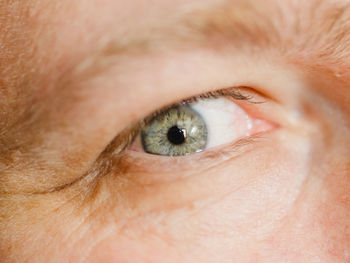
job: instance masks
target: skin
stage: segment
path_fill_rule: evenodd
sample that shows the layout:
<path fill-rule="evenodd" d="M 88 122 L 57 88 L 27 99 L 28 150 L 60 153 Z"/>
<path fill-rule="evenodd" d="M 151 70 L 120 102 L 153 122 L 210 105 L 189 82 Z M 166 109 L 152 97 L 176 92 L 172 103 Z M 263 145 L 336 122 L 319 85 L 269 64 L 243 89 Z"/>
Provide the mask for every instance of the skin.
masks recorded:
<path fill-rule="evenodd" d="M 245 1 L 132 0 L 52 1 L 45 0 L 17 1 L 0 0 L 0 145 L 0 262 L 9 262 L 224 262 L 350 262 L 350 117 L 349 56 L 347 23 L 350 13 L 344 9 L 348 1 L 257 0 Z M 250 87 L 247 91 L 263 103 L 236 102 L 252 116 L 264 121 L 264 132 L 240 142 L 231 142 L 199 154 L 176 158 L 147 155 L 136 141 L 120 152 L 127 140 L 130 126 L 163 107 L 209 91 L 240 86 Z"/>

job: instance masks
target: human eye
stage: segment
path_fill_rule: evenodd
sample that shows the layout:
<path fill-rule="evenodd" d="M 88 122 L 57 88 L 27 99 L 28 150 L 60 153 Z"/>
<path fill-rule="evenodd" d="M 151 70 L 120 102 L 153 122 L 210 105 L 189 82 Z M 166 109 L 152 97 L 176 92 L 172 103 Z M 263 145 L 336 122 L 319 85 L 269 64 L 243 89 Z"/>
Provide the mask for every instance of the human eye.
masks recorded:
<path fill-rule="evenodd" d="M 267 99 L 258 96 L 255 91 L 242 88 L 230 88 L 204 94 L 188 99 L 157 112 L 148 117 L 140 129 L 140 131 L 136 138 L 136 143 L 133 147 L 133 150 L 155 155 L 170 156 L 184 156 L 199 153 L 225 145 L 230 144 L 243 139 L 272 130 L 274 126 L 271 122 L 259 116 L 254 116 L 248 112 L 247 105 L 259 104 L 264 103 Z"/>
<path fill-rule="evenodd" d="M 270 156 L 269 152 L 274 142 L 278 141 L 279 132 L 289 125 L 288 113 L 281 104 L 278 98 L 273 97 L 266 90 L 244 86 L 233 86 L 207 92 L 175 101 L 169 105 L 147 113 L 137 121 L 126 127 L 113 141 L 108 147 L 98 162 L 99 169 L 98 184 L 106 185 L 108 192 L 116 192 L 110 187 L 117 184 L 119 191 L 117 195 L 124 191 L 133 191 L 139 187 L 163 184 L 163 190 L 177 185 L 172 183 L 186 177 L 191 181 L 205 181 L 205 177 L 211 173 L 219 175 L 215 180 L 226 177 L 227 173 L 235 173 L 243 175 L 241 184 L 257 174 L 247 171 Z M 197 190 L 205 192 L 209 187 L 203 187 Z M 211 182 L 219 188 L 220 182 Z M 190 190 L 187 195 L 192 195 Z M 130 199 L 136 199 L 130 195 Z M 222 180 L 227 182 L 228 178 Z"/>

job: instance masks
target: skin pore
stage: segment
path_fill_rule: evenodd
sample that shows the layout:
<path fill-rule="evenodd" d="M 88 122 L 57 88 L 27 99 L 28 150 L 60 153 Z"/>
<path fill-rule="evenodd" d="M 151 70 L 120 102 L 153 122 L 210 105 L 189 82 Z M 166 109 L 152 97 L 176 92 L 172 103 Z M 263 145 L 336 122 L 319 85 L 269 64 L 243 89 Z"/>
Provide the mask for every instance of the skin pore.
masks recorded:
<path fill-rule="evenodd" d="M 226 0 L 175 0 L 131 0 L 54 1 L 44 0 L 13 1 L 0 0 L 0 262 L 8 262 L 224 262 L 350 262 L 350 128 L 349 45 L 348 24 L 350 8 L 346 0 L 303 1 L 299 0 Z M 234 101 L 252 115 L 270 124 L 264 133 L 220 146 L 195 155 L 174 158 L 151 155 L 137 151 L 131 137 L 138 132 L 138 123 L 156 111 L 191 97 L 218 90 L 246 86 L 245 92 L 265 103 Z"/>

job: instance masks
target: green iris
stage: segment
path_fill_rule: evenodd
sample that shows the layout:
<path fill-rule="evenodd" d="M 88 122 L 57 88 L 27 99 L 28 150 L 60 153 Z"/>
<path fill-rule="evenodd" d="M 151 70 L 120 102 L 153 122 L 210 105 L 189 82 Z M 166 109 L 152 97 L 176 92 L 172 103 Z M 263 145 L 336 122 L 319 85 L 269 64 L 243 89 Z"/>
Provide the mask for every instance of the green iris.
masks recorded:
<path fill-rule="evenodd" d="M 143 147 L 145 152 L 158 155 L 173 156 L 183 156 L 199 152 L 205 149 L 207 142 L 208 133 L 206 125 L 202 117 L 194 110 L 190 106 L 185 104 L 181 104 L 163 112 L 154 117 L 143 129 L 141 133 Z"/>

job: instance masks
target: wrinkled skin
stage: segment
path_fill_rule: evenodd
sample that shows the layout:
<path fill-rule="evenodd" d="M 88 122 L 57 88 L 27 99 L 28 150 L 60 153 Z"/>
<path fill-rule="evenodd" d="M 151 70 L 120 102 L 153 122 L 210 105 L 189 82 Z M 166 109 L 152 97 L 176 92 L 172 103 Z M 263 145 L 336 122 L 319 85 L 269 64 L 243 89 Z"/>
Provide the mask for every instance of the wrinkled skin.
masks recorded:
<path fill-rule="evenodd" d="M 118 263 L 159 262 L 331 262 L 350 262 L 350 68 L 348 24 L 350 9 L 346 9 L 347 1 L 259 0 L 242 1 L 196 0 L 92 0 L 60 1 L 38 0 L 0 0 L 0 173 L 0 262 L 114 262 Z M 237 145 L 234 141 L 199 154 L 176 158 L 153 156 L 141 152 L 136 143 L 120 152 L 129 127 L 158 109 L 184 99 L 212 90 L 239 86 L 253 87 L 266 103 L 249 105 L 251 112 L 258 112 L 268 127 L 263 133 Z"/>

